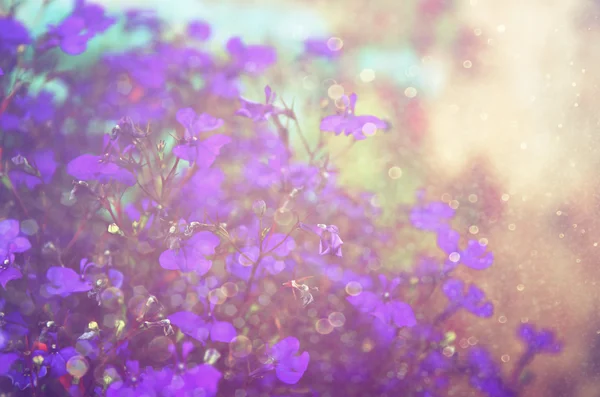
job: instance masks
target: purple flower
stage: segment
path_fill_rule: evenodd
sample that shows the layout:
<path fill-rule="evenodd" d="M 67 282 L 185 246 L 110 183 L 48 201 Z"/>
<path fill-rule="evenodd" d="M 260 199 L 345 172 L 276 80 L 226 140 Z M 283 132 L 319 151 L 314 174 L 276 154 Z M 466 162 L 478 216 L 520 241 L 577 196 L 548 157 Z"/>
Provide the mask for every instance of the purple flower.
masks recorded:
<path fill-rule="evenodd" d="M 470 371 L 470 382 L 472 386 L 483 392 L 490 397 L 516 397 L 515 393 L 507 387 L 499 374 L 500 372 L 496 364 L 492 359 L 489 353 L 485 349 L 478 347 L 473 347 L 468 354 L 467 361 Z"/>
<path fill-rule="evenodd" d="M 251 372 L 252 377 L 260 376 L 275 369 L 276 377 L 281 381 L 287 384 L 295 384 L 301 379 L 308 367 L 310 356 L 308 352 L 297 355 L 300 348 L 300 343 L 298 339 L 294 337 L 287 337 L 269 348 L 267 348 L 267 359 L 261 367 Z"/>
<path fill-rule="evenodd" d="M 43 365 L 44 365 L 50 368 L 50 373 L 52 376 L 57 378 L 67 374 L 67 370 L 66 366 L 67 362 L 70 358 L 75 356 L 79 354 L 74 347 L 69 346 L 60 350 L 55 350 L 47 353 L 45 352 L 39 352 L 44 358 Z M 34 351 L 34 356 L 36 355 Z"/>
<path fill-rule="evenodd" d="M 212 397 L 216 395 L 218 390 L 218 385 L 222 377 L 222 375 L 217 369 L 210 365 L 202 364 L 187 369 L 181 376 L 183 387 L 181 388 L 177 388 L 178 383 L 175 377 L 171 384 L 171 388 L 177 391 L 172 395 L 176 396 L 193 397 L 199 395 L 207 397 Z"/>
<path fill-rule="evenodd" d="M 90 154 L 84 154 L 72 160 L 67 164 L 67 172 L 76 179 L 84 181 L 97 180 L 101 182 L 106 183 L 112 180 L 123 183 L 128 186 L 132 186 L 136 184 L 136 179 L 133 173 L 129 170 L 118 165 L 105 156 L 97 156 Z"/>
<path fill-rule="evenodd" d="M 157 395 L 154 389 L 147 380 L 144 373 L 140 370 L 138 361 L 127 360 L 125 363 L 126 373 L 126 378 L 118 378 L 111 383 L 106 391 L 106 397 L 133 397 L 138 396 L 153 397 Z"/>
<path fill-rule="evenodd" d="M 187 31 L 188 36 L 190 36 L 194 38 L 202 41 L 206 40 L 210 37 L 211 31 L 210 26 L 207 22 L 196 20 L 198 21 L 193 21 L 188 24 Z"/>
<path fill-rule="evenodd" d="M 459 262 L 468 267 L 478 270 L 483 270 L 493 265 L 494 257 L 492 252 L 487 252 L 486 246 L 481 244 L 476 240 L 469 240 L 467 246 L 464 250 L 460 250 L 459 246 L 460 234 L 447 226 L 440 226 L 437 231 L 437 244 L 444 252 L 448 254 L 448 260 L 446 264 L 446 269 L 450 270 L 455 267 Z"/>
<path fill-rule="evenodd" d="M 347 136 L 353 135 L 356 140 L 361 140 L 366 139 L 366 135 L 373 135 L 377 129 L 383 129 L 387 128 L 387 124 L 383 121 L 375 116 L 367 115 L 355 116 L 355 106 L 358 96 L 354 93 L 349 96 L 349 104 L 342 114 L 328 116 L 322 119 L 320 125 L 321 131 L 335 132 L 336 137 L 342 133 Z"/>
<path fill-rule="evenodd" d="M 200 141 L 198 137 L 200 132 L 211 131 L 220 127 L 223 125 L 223 120 L 215 118 L 207 114 L 197 115 L 192 108 L 185 108 L 178 111 L 176 116 L 179 123 L 186 128 L 183 140 L 173 149 L 173 153 L 178 157 L 189 162 L 191 166 L 194 162 L 201 168 L 208 168 L 213 164 L 220 152 L 221 148 L 231 142 L 231 138 L 225 135 L 217 134 Z"/>
<path fill-rule="evenodd" d="M 13 184 L 18 185 L 24 184 L 27 188 L 31 190 L 41 183 L 48 184 L 51 180 L 57 168 L 57 163 L 54 158 L 54 151 L 47 149 L 44 149 L 34 152 L 31 156 L 27 156 L 26 161 L 21 167 L 9 170 L 9 176 Z"/>
<path fill-rule="evenodd" d="M 232 37 L 227 43 L 226 48 L 232 58 L 232 63 L 235 68 L 245 71 L 249 73 L 254 73 L 258 74 L 262 72 L 277 61 L 277 53 L 273 47 L 262 45 L 245 45 L 240 37 Z"/>
<path fill-rule="evenodd" d="M 401 301 L 395 297 L 397 288 L 399 287 L 401 280 L 397 278 L 388 281 L 385 276 L 379 274 L 379 293 L 364 290 L 357 295 L 353 296 L 348 296 L 346 299 L 359 311 L 372 315 L 388 325 L 392 324 L 398 327 L 411 327 L 417 324 L 416 318 L 410 305 Z"/>
<path fill-rule="evenodd" d="M 26 355 L 21 353 L 5 353 L 0 355 L 0 376 L 6 376 L 10 378 L 14 386 L 21 390 L 24 390 L 32 386 L 32 384 L 37 385 L 40 379 L 47 375 L 47 366 L 41 366 L 35 375 L 31 373 L 31 368 L 35 368 L 32 359 L 35 355 L 31 354 Z M 20 365 L 13 365 L 17 363 Z"/>
<path fill-rule="evenodd" d="M 27 29 L 23 24 L 9 16 L 0 16 L 0 53 L 8 52 L 10 54 L 15 53 L 18 46 L 31 43 L 31 37 Z"/>
<path fill-rule="evenodd" d="M 47 122 L 54 118 L 55 108 L 53 101 L 54 97 L 51 93 L 46 91 L 42 91 L 36 97 L 31 99 L 30 104 L 29 102 L 28 112 L 32 120 L 39 124 Z"/>
<path fill-rule="evenodd" d="M 194 271 L 200 276 L 206 274 L 210 269 L 212 265 L 212 261 L 206 257 L 214 255 L 215 249 L 220 244 L 220 239 L 210 232 L 205 231 L 194 234 L 190 239 L 182 241 L 180 248 L 171 248 L 165 251 L 160 255 L 159 260 L 161 267 L 170 270 L 180 270 L 184 272 Z"/>
<path fill-rule="evenodd" d="M 343 242 L 339 235 L 339 229 L 334 225 L 317 224 L 316 226 L 308 225 L 300 223 L 300 228 L 318 235 L 320 239 L 319 255 L 332 255 L 342 257 L 342 248 Z"/>
<path fill-rule="evenodd" d="M 232 76 L 226 73 L 222 72 L 218 72 L 213 74 L 207 82 L 207 87 L 210 92 L 215 95 L 223 97 L 232 99 L 238 97 L 240 91 L 239 86 L 240 84 L 237 76 Z"/>
<path fill-rule="evenodd" d="M 240 97 L 241 108 L 234 114 L 244 117 L 249 118 L 256 122 L 262 121 L 266 121 L 273 113 L 277 114 L 283 112 L 283 110 L 276 108 L 273 104 L 277 95 L 271 90 L 270 86 L 266 85 L 264 90 L 265 94 L 265 104 L 254 102 Z"/>
<path fill-rule="evenodd" d="M 447 312 L 453 312 L 459 308 L 463 308 L 466 310 L 479 317 L 491 317 L 493 314 L 493 305 L 490 301 L 485 301 L 485 296 L 484 292 L 473 284 L 469 285 L 468 289 L 465 292 L 465 285 L 463 281 L 458 279 L 449 279 L 443 285 L 442 290 L 449 300 L 451 304 L 450 309 L 447 309 Z"/>
<path fill-rule="evenodd" d="M 110 26 L 115 23 L 116 19 L 105 16 L 104 10 L 101 6 L 93 4 L 87 4 L 80 2 L 72 14 L 63 20 L 59 26 L 50 26 L 48 31 L 52 39 L 49 40 L 48 46 L 54 46 L 58 45 L 64 53 L 71 55 L 78 55 L 86 51 L 88 41 L 93 38 L 97 34 L 103 32 Z"/>
<path fill-rule="evenodd" d="M 555 335 L 553 331 L 545 329 L 543 329 L 538 332 L 532 324 L 521 324 L 518 330 L 518 335 L 527 345 L 527 350 L 532 354 L 546 353 L 555 354 L 561 352 L 562 348 L 562 343 L 556 341 Z"/>
<path fill-rule="evenodd" d="M 126 19 L 124 28 L 126 31 L 130 31 L 140 27 L 146 27 L 151 30 L 156 31 L 160 29 L 160 21 L 156 14 L 155 10 L 130 9 L 125 12 Z"/>
<path fill-rule="evenodd" d="M 221 342 L 228 343 L 238 334 L 231 323 L 223 321 L 212 321 L 207 322 L 199 316 L 194 313 L 186 311 L 180 311 L 167 316 L 171 323 L 171 324 L 177 326 L 181 331 L 183 333 L 205 344 L 209 337 L 213 342 Z"/>
<path fill-rule="evenodd" d="M 0 76 L 3 76 L 4 74 L 4 70 L 3 72 L 2 68 L 0 68 Z"/>
<path fill-rule="evenodd" d="M 340 55 L 341 51 L 337 51 L 330 49 L 327 43 L 328 39 L 308 39 L 304 41 L 304 49 L 305 53 L 311 55 L 316 56 L 320 56 L 331 59 L 336 57 Z"/>
<path fill-rule="evenodd" d="M 22 276 L 21 272 L 18 268 L 14 267 L 14 254 L 25 252 L 31 248 L 31 245 L 28 239 L 19 235 L 20 230 L 19 221 L 12 219 L 0 221 L 0 284 L 5 289 L 7 283 L 12 280 L 21 278 Z"/>
<path fill-rule="evenodd" d="M 421 230 L 436 231 L 441 227 L 447 225 L 450 220 L 454 217 L 455 211 L 447 203 L 441 202 L 432 202 L 427 204 L 415 205 L 410 214 L 410 220 L 413 226 Z"/>
<path fill-rule="evenodd" d="M 45 291 L 50 295 L 57 295 L 65 297 L 77 292 L 84 292 L 92 290 L 92 284 L 83 277 L 87 265 L 82 272 L 82 276 L 72 269 L 64 267 L 50 267 L 47 271 L 46 276 L 49 282 L 49 283 L 45 285 Z"/>

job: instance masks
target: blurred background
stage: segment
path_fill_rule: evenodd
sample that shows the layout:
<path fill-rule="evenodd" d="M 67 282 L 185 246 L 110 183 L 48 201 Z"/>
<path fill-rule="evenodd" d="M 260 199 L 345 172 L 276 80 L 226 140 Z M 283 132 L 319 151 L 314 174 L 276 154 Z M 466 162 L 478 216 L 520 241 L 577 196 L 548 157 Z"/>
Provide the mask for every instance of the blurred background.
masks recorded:
<path fill-rule="evenodd" d="M 600 396 L 600 321 L 597 317 L 600 239 L 599 205 L 600 171 L 600 119 L 594 99 L 598 94 L 600 51 L 600 2 L 589 0 L 453 0 L 347 0 L 279 0 L 95 0 L 113 12 L 133 6 L 152 10 L 172 22 L 173 34 L 183 34 L 187 20 L 202 18 L 214 27 L 210 45 L 222 49 L 229 36 L 242 35 L 247 43 L 271 43 L 278 48 L 280 62 L 262 78 L 288 103 L 295 101 L 305 134 L 316 141 L 321 111 L 343 93 L 358 93 L 357 114 L 374 114 L 390 121 L 391 129 L 352 146 L 344 136 L 328 141 L 343 182 L 351 188 L 377 192 L 375 204 L 384 208 L 392 221 L 398 204 L 414 202 L 416 189 L 423 188 L 428 198 L 446 201 L 459 212 L 454 225 L 463 234 L 486 240 L 497 258 L 494 267 L 483 272 L 464 272 L 460 277 L 478 283 L 497 305 L 494 320 L 457 316 L 458 338 L 488 345 L 509 374 L 521 348 L 514 330 L 521 321 L 556 329 L 567 347 L 561 356 L 540 358 L 532 364 L 538 380 L 526 392 L 532 396 Z M 336 49 L 336 61 L 292 62 L 303 49 L 304 39 L 327 38 Z M 71 2 L 55 0 L 47 22 L 69 10 Z M 93 41 L 93 50 L 102 51 L 103 43 L 122 39 L 110 33 Z M 252 100 L 261 98 L 262 84 L 245 91 Z M 410 252 L 416 249 L 412 242 L 397 250 Z"/>

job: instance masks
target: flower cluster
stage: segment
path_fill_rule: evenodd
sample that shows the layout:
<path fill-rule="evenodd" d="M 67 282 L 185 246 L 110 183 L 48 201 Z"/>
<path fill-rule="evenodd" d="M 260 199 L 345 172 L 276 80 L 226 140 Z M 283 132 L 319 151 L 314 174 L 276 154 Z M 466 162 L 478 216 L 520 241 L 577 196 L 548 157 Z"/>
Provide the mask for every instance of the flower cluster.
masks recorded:
<path fill-rule="evenodd" d="M 68 17 L 34 36 L 12 10 L 0 16 L 0 290 L 0 391 L 30 390 L 30 395 L 109 396 L 282 396 L 403 395 L 420 396 L 465 395 L 467 385 L 487 396 L 515 396 L 525 389 L 520 376 L 537 354 L 560 352 L 562 346 L 550 331 L 525 325 L 517 332 L 527 346 L 513 378 L 503 377 L 485 347 L 472 348 L 465 356 L 456 354 L 450 318 L 458 312 L 470 313 L 472 319 L 491 317 L 495 308 L 480 287 L 464 282 L 455 270 L 480 271 L 493 265 L 494 255 L 476 240 L 465 241 L 451 225 L 456 212 L 445 202 L 421 200 L 410 209 L 395 208 L 411 222 L 397 229 L 388 229 L 369 192 L 356 192 L 341 185 L 323 139 L 338 140 L 322 133 L 315 148 L 299 126 L 304 122 L 270 87 L 258 85 L 279 60 L 277 48 L 231 37 L 221 52 L 211 53 L 207 44 L 214 28 L 205 21 L 192 21 L 187 28 L 188 41 L 174 36 L 159 17 L 144 10 L 131 10 L 122 15 L 109 15 L 101 6 L 78 0 Z M 377 115 L 355 115 L 357 94 L 343 95 L 320 119 L 320 129 L 360 142 L 391 126 Z M 55 68 L 56 61 L 85 53 L 89 42 L 111 29 L 123 35 L 146 29 L 153 39 L 142 47 L 89 55 L 93 61 L 78 69 Z M 390 262 L 403 230 L 437 237 L 437 244 L 401 268 Z M 338 54 L 320 38 L 308 39 L 298 61 L 321 57 L 334 64 Z M 44 82 L 41 91 L 30 88 L 31 75 Z M 264 102 L 249 100 L 257 91 L 266 93 Z M 61 96 L 52 87 L 63 86 L 68 94 Z"/>

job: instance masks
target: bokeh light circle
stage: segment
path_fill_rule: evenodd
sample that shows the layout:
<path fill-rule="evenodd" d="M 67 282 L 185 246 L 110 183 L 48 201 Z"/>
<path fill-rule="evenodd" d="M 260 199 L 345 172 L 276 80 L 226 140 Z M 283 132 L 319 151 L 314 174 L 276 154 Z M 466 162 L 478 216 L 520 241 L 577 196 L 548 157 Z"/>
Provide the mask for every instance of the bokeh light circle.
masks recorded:
<path fill-rule="evenodd" d="M 346 321 L 345 315 L 343 313 L 339 312 L 333 312 L 329 314 L 328 319 L 330 323 L 333 327 L 340 327 L 344 325 Z"/>
<path fill-rule="evenodd" d="M 316 330 L 319 334 L 326 335 L 332 332 L 333 331 L 333 327 L 329 320 L 330 319 L 323 318 L 321 319 L 320 319 L 316 322 L 315 327 Z"/>
<path fill-rule="evenodd" d="M 361 293 L 362 293 L 363 288 L 362 286 L 359 282 L 355 281 L 352 281 L 348 282 L 345 288 L 346 293 L 351 296 L 357 296 Z"/>
<path fill-rule="evenodd" d="M 66 364 L 66 368 L 67 372 L 75 378 L 82 378 L 88 371 L 90 367 L 85 357 L 78 355 L 72 357 L 68 360 Z"/>
<path fill-rule="evenodd" d="M 243 335 L 239 335 L 234 337 L 229 344 L 230 351 L 233 356 L 237 358 L 243 358 L 249 355 L 252 351 L 252 344 L 249 338 Z"/>

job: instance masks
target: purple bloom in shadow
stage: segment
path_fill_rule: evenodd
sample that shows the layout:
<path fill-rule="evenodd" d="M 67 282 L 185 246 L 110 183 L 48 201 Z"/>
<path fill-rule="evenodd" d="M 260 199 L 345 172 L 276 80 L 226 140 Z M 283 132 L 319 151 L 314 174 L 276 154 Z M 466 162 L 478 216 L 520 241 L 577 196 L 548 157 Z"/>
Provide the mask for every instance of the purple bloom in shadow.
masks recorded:
<path fill-rule="evenodd" d="M 258 74 L 262 72 L 277 61 L 277 53 L 273 47 L 262 45 L 245 45 L 240 37 L 232 37 L 227 43 L 226 48 L 232 58 L 233 66 L 249 73 L 254 73 Z"/>
<path fill-rule="evenodd" d="M 126 372 L 128 376 L 123 379 L 118 378 L 111 383 L 106 391 L 106 397 L 136 397 L 138 396 L 151 397 L 157 396 L 156 392 L 147 380 L 145 374 L 140 370 L 138 361 L 127 360 L 125 364 Z"/>
<path fill-rule="evenodd" d="M 204 344 L 209 338 L 215 342 L 221 342 L 228 343 L 238 334 L 231 323 L 223 321 L 206 321 L 201 317 L 192 312 L 184 311 L 180 311 L 167 316 L 171 323 L 171 324 L 177 326 L 181 331 L 183 333 L 195 339 Z"/>
<path fill-rule="evenodd" d="M 388 281 L 384 275 L 379 275 L 380 289 L 378 293 L 364 290 L 357 295 L 353 296 L 348 296 L 346 299 L 359 311 L 372 315 L 388 325 L 394 325 L 398 327 L 411 327 L 417 324 L 416 318 L 410 305 L 397 299 L 394 295 L 401 281 L 398 277 Z"/>
<path fill-rule="evenodd" d="M 342 257 L 342 248 L 343 242 L 339 235 L 339 229 L 334 225 L 317 224 L 316 226 L 300 223 L 300 229 L 311 232 L 319 236 L 320 238 L 319 255 L 330 255 Z"/>
<path fill-rule="evenodd" d="M 383 121 L 375 116 L 367 115 L 355 116 L 355 106 L 357 99 L 357 95 L 353 93 L 349 98 L 349 104 L 342 114 L 328 116 L 322 119 L 320 125 L 321 131 L 334 132 L 336 136 L 343 133 L 347 136 L 353 135 L 356 140 L 365 140 L 367 135 L 373 135 L 377 129 L 383 129 L 387 128 L 387 124 Z"/>
<path fill-rule="evenodd" d="M 220 152 L 221 148 L 231 142 L 231 138 L 225 135 L 217 134 L 209 137 L 201 141 L 198 136 L 200 132 L 204 132 L 211 131 L 220 127 L 223 125 L 223 120 L 215 118 L 207 114 L 198 115 L 190 108 L 185 108 L 178 111 L 176 116 L 179 123 L 186 128 L 183 140 L 173 149 L 174 155 L 189 162 L 190 166 L 195 163 L 201 168 L 208 168 L 213 164 Z"/>
<path fill-rule="evenodd" d="M 19 221 L 12 219 L 9 219 L 0 221 L 0 284 L 5 289 L 7 283 L 12 280 L 21 278 L 22 276 L 21 272 L 18 268 L 14 267 L 14 254 L 25 252 L 31 248 L 31 244 L 26 237 L 19 236 L 20 228 Z"/>
<path fill-rule="evenodd" d="M 92 284 L 79 274 L 72 269 L 64 267 L 50 267 L 47 271 L 46 276 L 49 282 L 45 287 L 46 292 L 50 295 L 57 295 L 65 297 L 73 293 L 90 291 L 92 288 Z"/>
<path fill-rule="evenodd" d="M 287 384 L 295 384 L 301 379 L 308 367 L 310 356 L 308 352 L 297 355 L 300 348 L 300 343 L 298 339 L 294 337 L 287 337 L 269 348 L 268 347 L 266 352 L 267 358 L 263 365 L 259 368 L 251 372 L 249 376 L 256 377 L 261 376 L 274 369 L 277 377 L 281 381 Z"/>
<path fill-rule="evenodd" d="M 447 203 L 439 202 L 432 202 L 427 204 L 415 205 L 410 214 L 410 220 L 413 226 L 421 230 L 436 231 L 441 227 L 446 225 L 454 216 L 455 212 Z"/>
<path fill-rule="evenodd" d="M 490 301 L 485 301 L 485 296 L 484 292 L 473 284 L 469 285 L 468 289 L 465 292 L 465 285 L 463 281 L 458 279 L 449 279 L 443 285 L 442 290 L 449 300 L 453 309 L 463 308 L 466 310 L 479 317 L 491 317 L 493 314 L 493 305 Z"/>
<path fill-rule="evenodd" d="M 31 37 L 26 27 L 18 21 L 8 16 L 0 16 L 0 53 L 5 52 L 14 53 L 19 45 L 31 43 Z"/>
<path fill-rule="evenodd" d="M 31 373 L 31 368 L 34 368 L 34 364 L 32 361 L 33 354 L 26 355 L 21 353 L 8 353 L 4 354 L 0 354 L 0 376 L 6 376 L 10 378 L 14 386 L 21 390 L 24 390 L 32 386 L 32 384 L 37 386 L 40 379 L 46 376 L 48 371 L 46 366 L 40 366 L 39 370 L 35 376 Z"/>
<path fill-rule="evenodd" d="M 106 159 L 106 156 L 97 156 L 90 154 L 84 154 L 72 160 L 67 164 L 67 172 L 76 179 L 84 181 L 97 180 L 101 182 L 106 183 L 112 180 L 123 183 L 128 186 L 133 186 L 136 182 L 136 178 L 132 172 Z"/>
<path fill-rule="evenodd" d="M 54 97 L 51 93 L 46 91 L 42 91 L 34 98 L 32 98 L 28 109 L 30 117 L 37 123 L 40 124 L 47 122 L 53 119 L 55 114 Z"/>
<path fill-rule="evenodd" d="M 194 271 L 200 276 L 206 274 L 210 269 L 213 262 L 205 257 L 214 255 L 215 249 L 220 244 L 220 239 L 210 232 L 204 231 L 195 234 L 188 240 L 182 241 L 181 247 L 173 249 L 169 249 L 165 251 L 160 255 L 159 260 L 161 267 L 168 270 L 180 270 L 184 272 Z"/>
<path fill-rule="evenodd" d="M 472 386 L 483 392 L 490 397 L 516 397 L 516 394 L 505 385 L 500 373 L 499 369 L 496 364 L 492 359 L 488 351 L 483 348 L 475 347 L 468 352 L 467 363 L 470 370 L 470 382 Z"/>
<path fill-rule="evenodd" d="M 70 358 L 79 354 L 74 347 L 69 346 L 60 350 L 52 352 L 47 353 L 43 352 L 39 352 L 44 358 L 43 364 L 50 368 L 50 374 L 54 377 L 60 377 L 67 374 L 67 370 L 66 366 L 67 362 Z"/>

